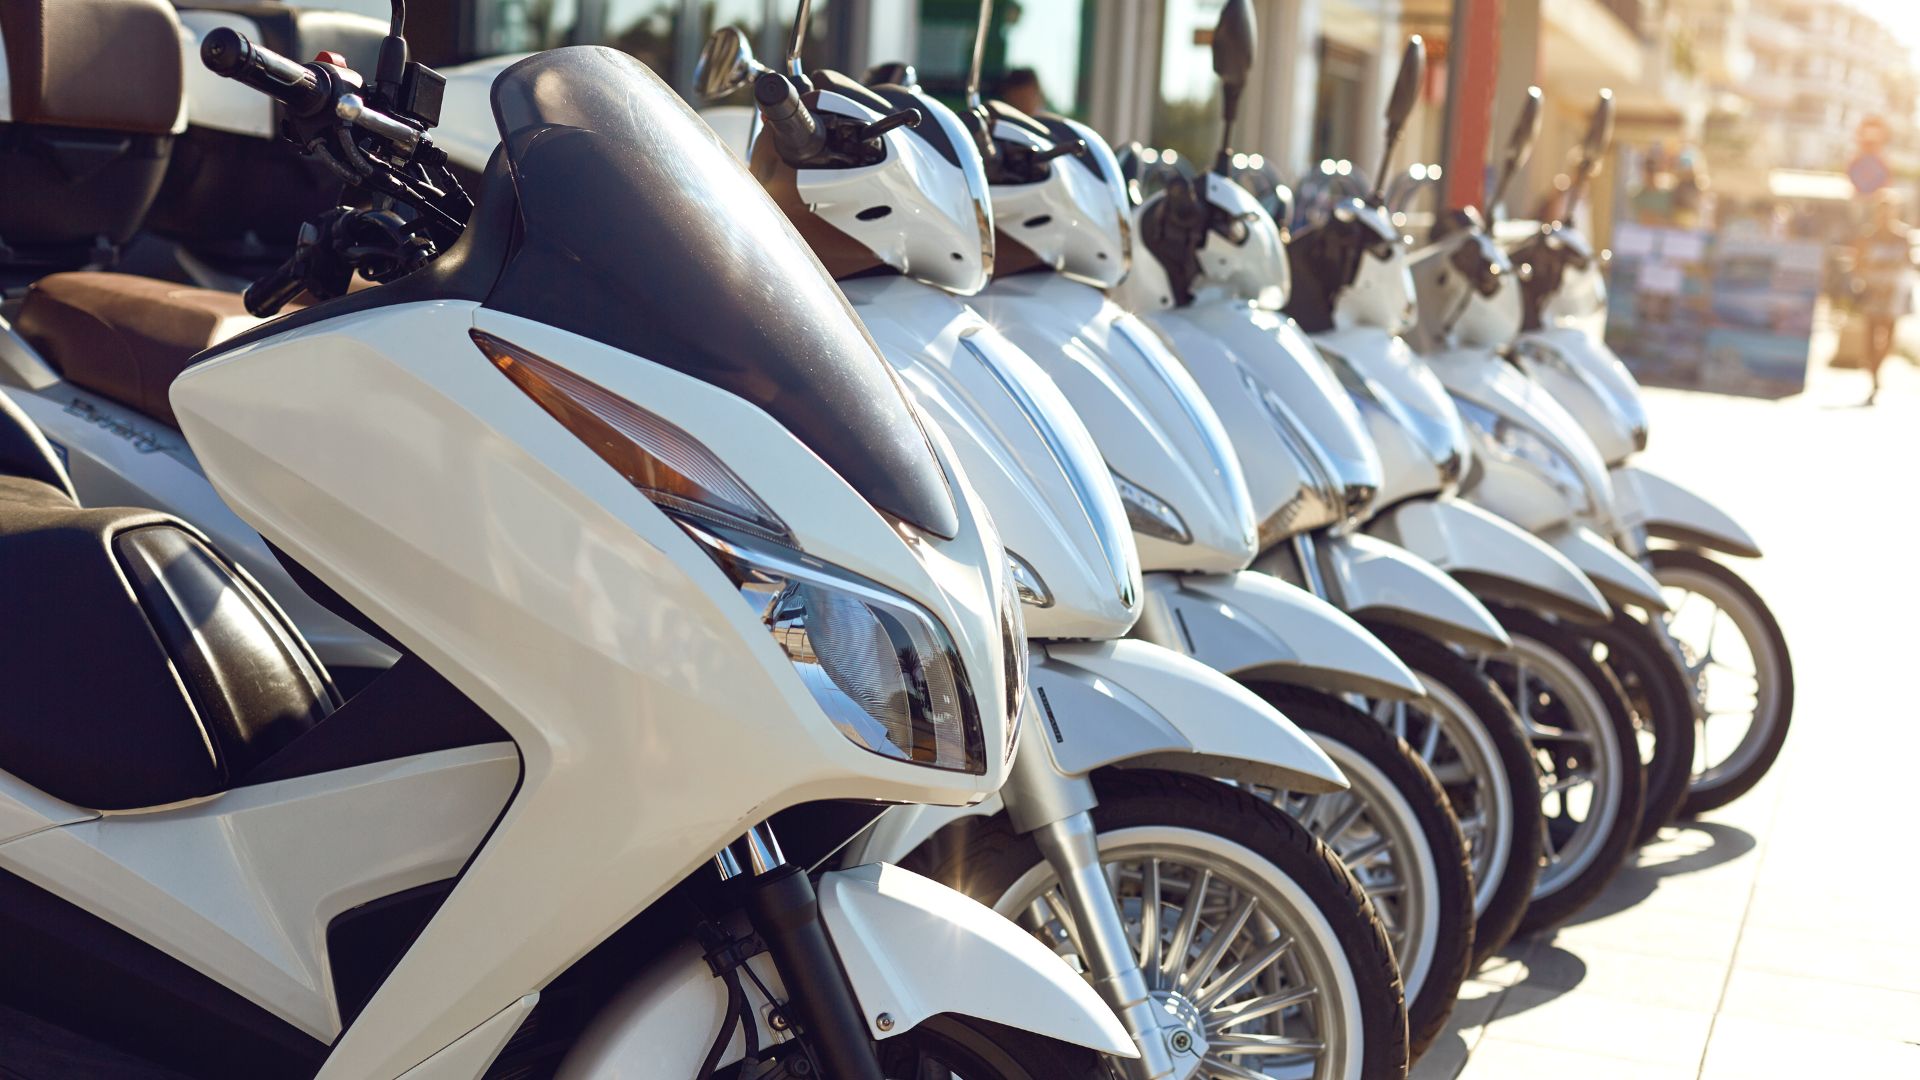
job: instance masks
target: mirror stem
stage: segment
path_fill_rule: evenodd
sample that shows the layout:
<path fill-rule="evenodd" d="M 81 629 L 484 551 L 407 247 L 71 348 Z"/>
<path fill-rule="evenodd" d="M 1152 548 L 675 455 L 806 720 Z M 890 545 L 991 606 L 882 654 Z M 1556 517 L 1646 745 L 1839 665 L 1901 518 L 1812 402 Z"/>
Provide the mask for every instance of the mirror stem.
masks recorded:
<path fill-rule="evenodd" d="M 793 23 L 788 52 L 789 74 L 796 77 L 804 74 L 802 52 L 809 29 L 811 0 L 799 0 L 798 8 Z"/>
<path fill-rule="evenodd" d="M 978 109 L 983 103 L 981 87 L 984 57 L 992 16 L 992 0 L 981 0 L 971 61 L 966 89 L 966 106 Z"/>

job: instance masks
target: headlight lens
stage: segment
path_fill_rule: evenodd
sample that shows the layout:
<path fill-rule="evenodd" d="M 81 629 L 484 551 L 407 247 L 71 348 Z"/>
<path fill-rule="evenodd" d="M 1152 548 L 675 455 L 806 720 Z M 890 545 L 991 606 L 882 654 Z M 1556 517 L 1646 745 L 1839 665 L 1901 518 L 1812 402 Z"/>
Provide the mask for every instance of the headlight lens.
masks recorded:
<path fill-rule="evenodd" d="M 983 775 L 987 763 L 980 715 L 957 648 L 947 629 L 920 604 L 878 583 L 808 556 L 794 547 L 786 524 L 716 456 L 684 430 L 569 370 L 490 335 L 474 330 L 473 341 L 504 375 L 658 506 L 715 560 L 772 634 L 821 709 L 850 741 L 880 755 L 942 769 Z M 1021 615 L 1009 589 L 1003 589 L 1000 633 L 1020 636 L 1003 644 L 1009 657 L 1010 705 L 1024 696 L 1026 653 Z M 1010 728 L 1019 709 L 1009 707 Z"/>
<path fill-rule="evenodd" d="M 1016 591 L 1021 602 L 1039 608 L 1047 608 L 1053 605 L 1054 599 L 1041 576 L 1020 556 L 1008 549 L 1007 558 L 1010 575 Z"/>
<path fill-rule="evenodd" d="M 1454 400 L 1468 427 L 1478 435 L 1481 452 L 1497 459 L 1524 464 L 1544 477 L 1584 516 L 1594 513 L 1592 495 L 1576 467 L 1567 457 L 1536 433 L 1507 419 L 1491 409 L 1462 397 L 1455 396 Z"/>
<path fill-rule="evenodd" d="M 943 626 L 919 605 L 884 586 L 785 548 L 754 543 L 751 537 L 682 520 L 683 527 L 722 567 L 782 648 L 818 704 L 849 740 L 875 753 L 941 769 L 980 774 L 987 770 L 982 731 L 957 648 Z"/>
<path fill-rule="evenodd" d="M 1172 506 L 1150 491 L 1132 482 L 1116 472 L 1111 472 L 1112 477 L 1117 487 L 1130 524 L 1134 531 L 1149 536 L 1182 544 L 1192 543 L 1192 535 L 1182 518 Z"/>

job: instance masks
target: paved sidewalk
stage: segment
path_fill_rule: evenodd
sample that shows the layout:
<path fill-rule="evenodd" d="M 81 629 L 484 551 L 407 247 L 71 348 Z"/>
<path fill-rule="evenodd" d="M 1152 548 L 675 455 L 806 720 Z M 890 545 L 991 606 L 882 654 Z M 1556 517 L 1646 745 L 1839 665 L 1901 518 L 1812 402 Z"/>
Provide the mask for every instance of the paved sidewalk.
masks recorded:
<path fill-rule="evenodd" d="M 1780 1077 L 1920 1078 L 1920 842 L 1915 828 L 1920 756 L 1920 700 L 1912 681 L 1920 663 L 1920 371 L 1894 359 L 1878 407 L 1857 408 L 1867 383 L 1860 373 L 1817 371 L 1808 394 L 1778 403 L 1652 390 L 1652 445 L 1643 463 L 1718 501 L 1760 539 L 1768 558 L 1740 566 L 1780 616 L 1795 660 L 1798 696 L 1792 733 L 1774 772 L 1748 796 L 1698 822 L 1668 829 L 1571 926 L 1515 943 L 1468 986 L 1450 1029 L 1413 1071 L 1420 1080 L 1751 1078 Z"/>

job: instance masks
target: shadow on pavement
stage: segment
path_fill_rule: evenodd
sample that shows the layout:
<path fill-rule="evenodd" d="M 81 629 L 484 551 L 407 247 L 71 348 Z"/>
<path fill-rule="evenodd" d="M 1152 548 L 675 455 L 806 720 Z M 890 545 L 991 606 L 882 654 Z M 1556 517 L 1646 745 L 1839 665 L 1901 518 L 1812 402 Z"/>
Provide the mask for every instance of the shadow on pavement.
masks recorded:
<path fill-rule="evenodd" d="M 1754 850 L 1758 841 L 1743 829 L 1717 822 L 1683 821 L 1668 827 L 1673 832 L 1636 853 L 1635 858 L 1594 901 L 1567 921 L 1567 925 L 1579 925 L 1617 914 L 1650 898 L 1665 878 L 1703 871 L 1732 861 Z"/>

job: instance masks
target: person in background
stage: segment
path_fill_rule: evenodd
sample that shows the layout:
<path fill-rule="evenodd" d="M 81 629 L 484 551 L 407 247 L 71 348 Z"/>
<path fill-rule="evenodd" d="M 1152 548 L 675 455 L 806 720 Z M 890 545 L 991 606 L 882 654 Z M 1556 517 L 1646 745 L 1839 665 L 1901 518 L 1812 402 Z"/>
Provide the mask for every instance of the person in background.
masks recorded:
<path fill-rule="evenodd" d="M 1880 388 L 1880 369 L 1892 346 L 1898 319 L 1911 311 L 1911 275 L 1914 265 L 1909 227 L 1896 218 L 1899 200 L 1897 193 L 1885 189 L 1874 198 L 1869 222 L 1853 242 L 1855 290 L 1867 328 L 1865 364 L 1873 384 L 1864 404 L 1873 405 Z"/>
<path fill-rule="evenodd" d="M 1000 79 L 994 96 L 1023 113 L 1032 116 L 1047 111 L 1047 105 L 1036 71 L 1029 67 L 1012 68 Z"/>

